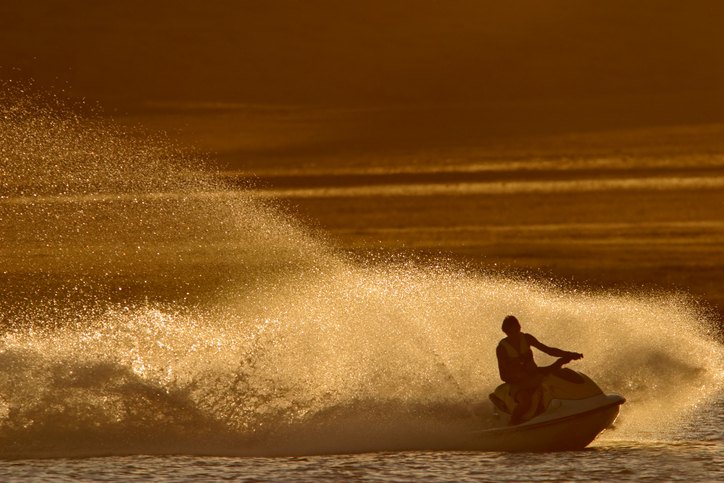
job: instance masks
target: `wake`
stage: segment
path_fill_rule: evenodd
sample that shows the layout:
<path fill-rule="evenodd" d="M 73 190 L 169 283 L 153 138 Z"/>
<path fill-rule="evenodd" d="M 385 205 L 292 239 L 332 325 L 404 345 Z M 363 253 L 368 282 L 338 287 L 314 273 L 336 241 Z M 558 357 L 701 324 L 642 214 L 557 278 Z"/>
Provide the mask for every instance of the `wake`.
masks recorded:
<path fill-rule="evenodd" d="M 713 335 L 711 316 L 687 296 L 674 294 L 591 292 L 542 280 L 468 271 L 442 261 L 434 266 L 402 258 L 353 260 L 271 204 L 229 187 L 163 138 L 134 139 L 108 121 L 83 118 L 6 90 L 0 106 L 1 169 L 0 225 L 3 286 L 0 308 L 4 328 L 0 345 L 0 457 L 173 453 L 196 454 L 299 454 L 410 449 L 454 448 L 462 432 L 487 426 L 489 414 L 472 411 L 499 382 L 494 352 L 503 316 L 513 313 L 542 342 L 586 354 L 574 367 L 592 376 L 606 391 L 622 393 L 627 399 L 616 434 L 630 439 L 675 427 L 685 421 L 689 412 L 721 391 L 724 351 Z"/>

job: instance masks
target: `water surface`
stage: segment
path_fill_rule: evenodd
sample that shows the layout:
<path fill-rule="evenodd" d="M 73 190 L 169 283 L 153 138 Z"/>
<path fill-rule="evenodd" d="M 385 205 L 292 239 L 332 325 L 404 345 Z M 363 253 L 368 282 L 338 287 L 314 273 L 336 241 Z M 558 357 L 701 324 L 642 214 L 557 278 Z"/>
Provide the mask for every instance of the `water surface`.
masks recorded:
<path fill-rule="evenodd" d="M 721 394 L 724 354 L 712 312 L 685 293 L 597 290 L 539 277 L 468 268 L 441 258 L 434 262 L 373 252 L 354 256 L 254 191 L 240 189 L 221 177 L 205 174 L 196 161 L 164 139 L 133 137 L 105 120 L 82 118 L 24 97 L 6 94 L 0 123 L 3 149 L 0 212 L 2 277 L 0 358 L 0 455 L 5 478 L 173 480 L 239 478 L 310 480 L 361 478 L 386 480 L 541 479 L 715 479 L 721 475 L 722 404 L 711 405 Z M 472 411 L 498 383 L 493 347 L 501 337 L 499 321 L 512 312 L 543 342 L 586 354 L 574 367 L 591 375 L 606 390 L 628 398 L 615 429 L 586 451 L 529 455 L 457 452 L 460 439 L 471 429 L 491 426 L 490 413 Z M 597 197 L 599 190 L 682 190 L 688 187 L 657 178 L 636 186 L 570 181 L 567 189 Z M 655 230 L 720 230 L 714 219 L 704 223 L 651 225 Z M 719 189 L 719 180 L 685 179 L 709 194 Z M 433 196 L 433 188 L 414 184 L 415 193 L 393 193 L 408 198 Z M 545 193 L 561 186 L 536 182 Z M 470 189 L 463 183 L 434 189 Z"/>

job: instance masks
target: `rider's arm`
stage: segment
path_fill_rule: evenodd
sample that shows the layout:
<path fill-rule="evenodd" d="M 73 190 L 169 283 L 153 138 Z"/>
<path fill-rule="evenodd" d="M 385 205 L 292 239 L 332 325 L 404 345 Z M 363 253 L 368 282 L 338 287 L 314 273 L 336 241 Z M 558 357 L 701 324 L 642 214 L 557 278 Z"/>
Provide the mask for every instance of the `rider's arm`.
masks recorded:
<path fill-rule="evenodd" d="M 560 349 L 547 346 L 540 342 L 533 336 L 529 334 L 526 334 L 527 339 L 529 344 L 534 347 L 549 355 L 556 357 L 569 357 L 574 360 L 582 358 L 584 356 L 580 353 L 565 351 Z"/>

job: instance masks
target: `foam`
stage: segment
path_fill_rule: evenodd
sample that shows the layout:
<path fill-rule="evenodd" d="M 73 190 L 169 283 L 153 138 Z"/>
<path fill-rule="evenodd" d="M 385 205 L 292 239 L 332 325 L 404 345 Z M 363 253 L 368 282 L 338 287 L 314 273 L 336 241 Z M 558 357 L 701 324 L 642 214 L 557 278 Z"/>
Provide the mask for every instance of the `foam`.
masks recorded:
<path fill-rule="evenodd" d="M 402 259 L 351 260 L 292 218 L 194 167 L 195 162 L 161 137 L 140 140 L 103 120 L 83 118 L 6 93 L 0 119 L 3 182 L 0 206 L 4 291 L 0 308 L 6 329 L 0 338 L 0 455 L 7 457 L 158 453 L 220 454 L 298 454 L 405 449 L 453 448 L 462 431 L 487 425 L 487 416 L 473 411 L 498 382 L 494 352 L 503 316 L 513 312 L 543 343 L 585 353 L 585 359 L 574 364 L 608 390 L 628 397 L 616 434 L 629 438 L 647 437 L 675 427 L 721 388 L 724 351 L 714 338 L 708 313 L 683 294 L 588 292 L 546 281 L 470 272 L 441 262 L 436 267 Z"/>

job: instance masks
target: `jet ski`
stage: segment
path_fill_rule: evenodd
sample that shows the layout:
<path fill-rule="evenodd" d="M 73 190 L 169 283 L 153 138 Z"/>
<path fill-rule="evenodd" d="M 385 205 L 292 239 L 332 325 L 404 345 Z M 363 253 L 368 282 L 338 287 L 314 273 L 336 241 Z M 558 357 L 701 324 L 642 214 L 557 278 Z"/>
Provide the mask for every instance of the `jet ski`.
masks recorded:
<path fill-rule="evenodd" d="M 601 433 L 612 425 L 618 416 L 620 406 L 626 401 L 622 396 L 614 394 L 607 395 L 586 375 L 564 367 L 549 374 L 543 379 L 541 386 L 534 395 L 530 410 L 523 417 L 523 422 L 516 425 L 509 425 L 510 418 L 515 402 L 511 396 L 509 383 L 501 384 L 489 397 L 494 406 L 494 415 L 497 421 L 493 428 L 483 430 L 473 431 L 469 440 L 470 449 L 493 451 L 510 451 L 514 452 L 535 451 L 555 451 L 583 449 Z"/>

